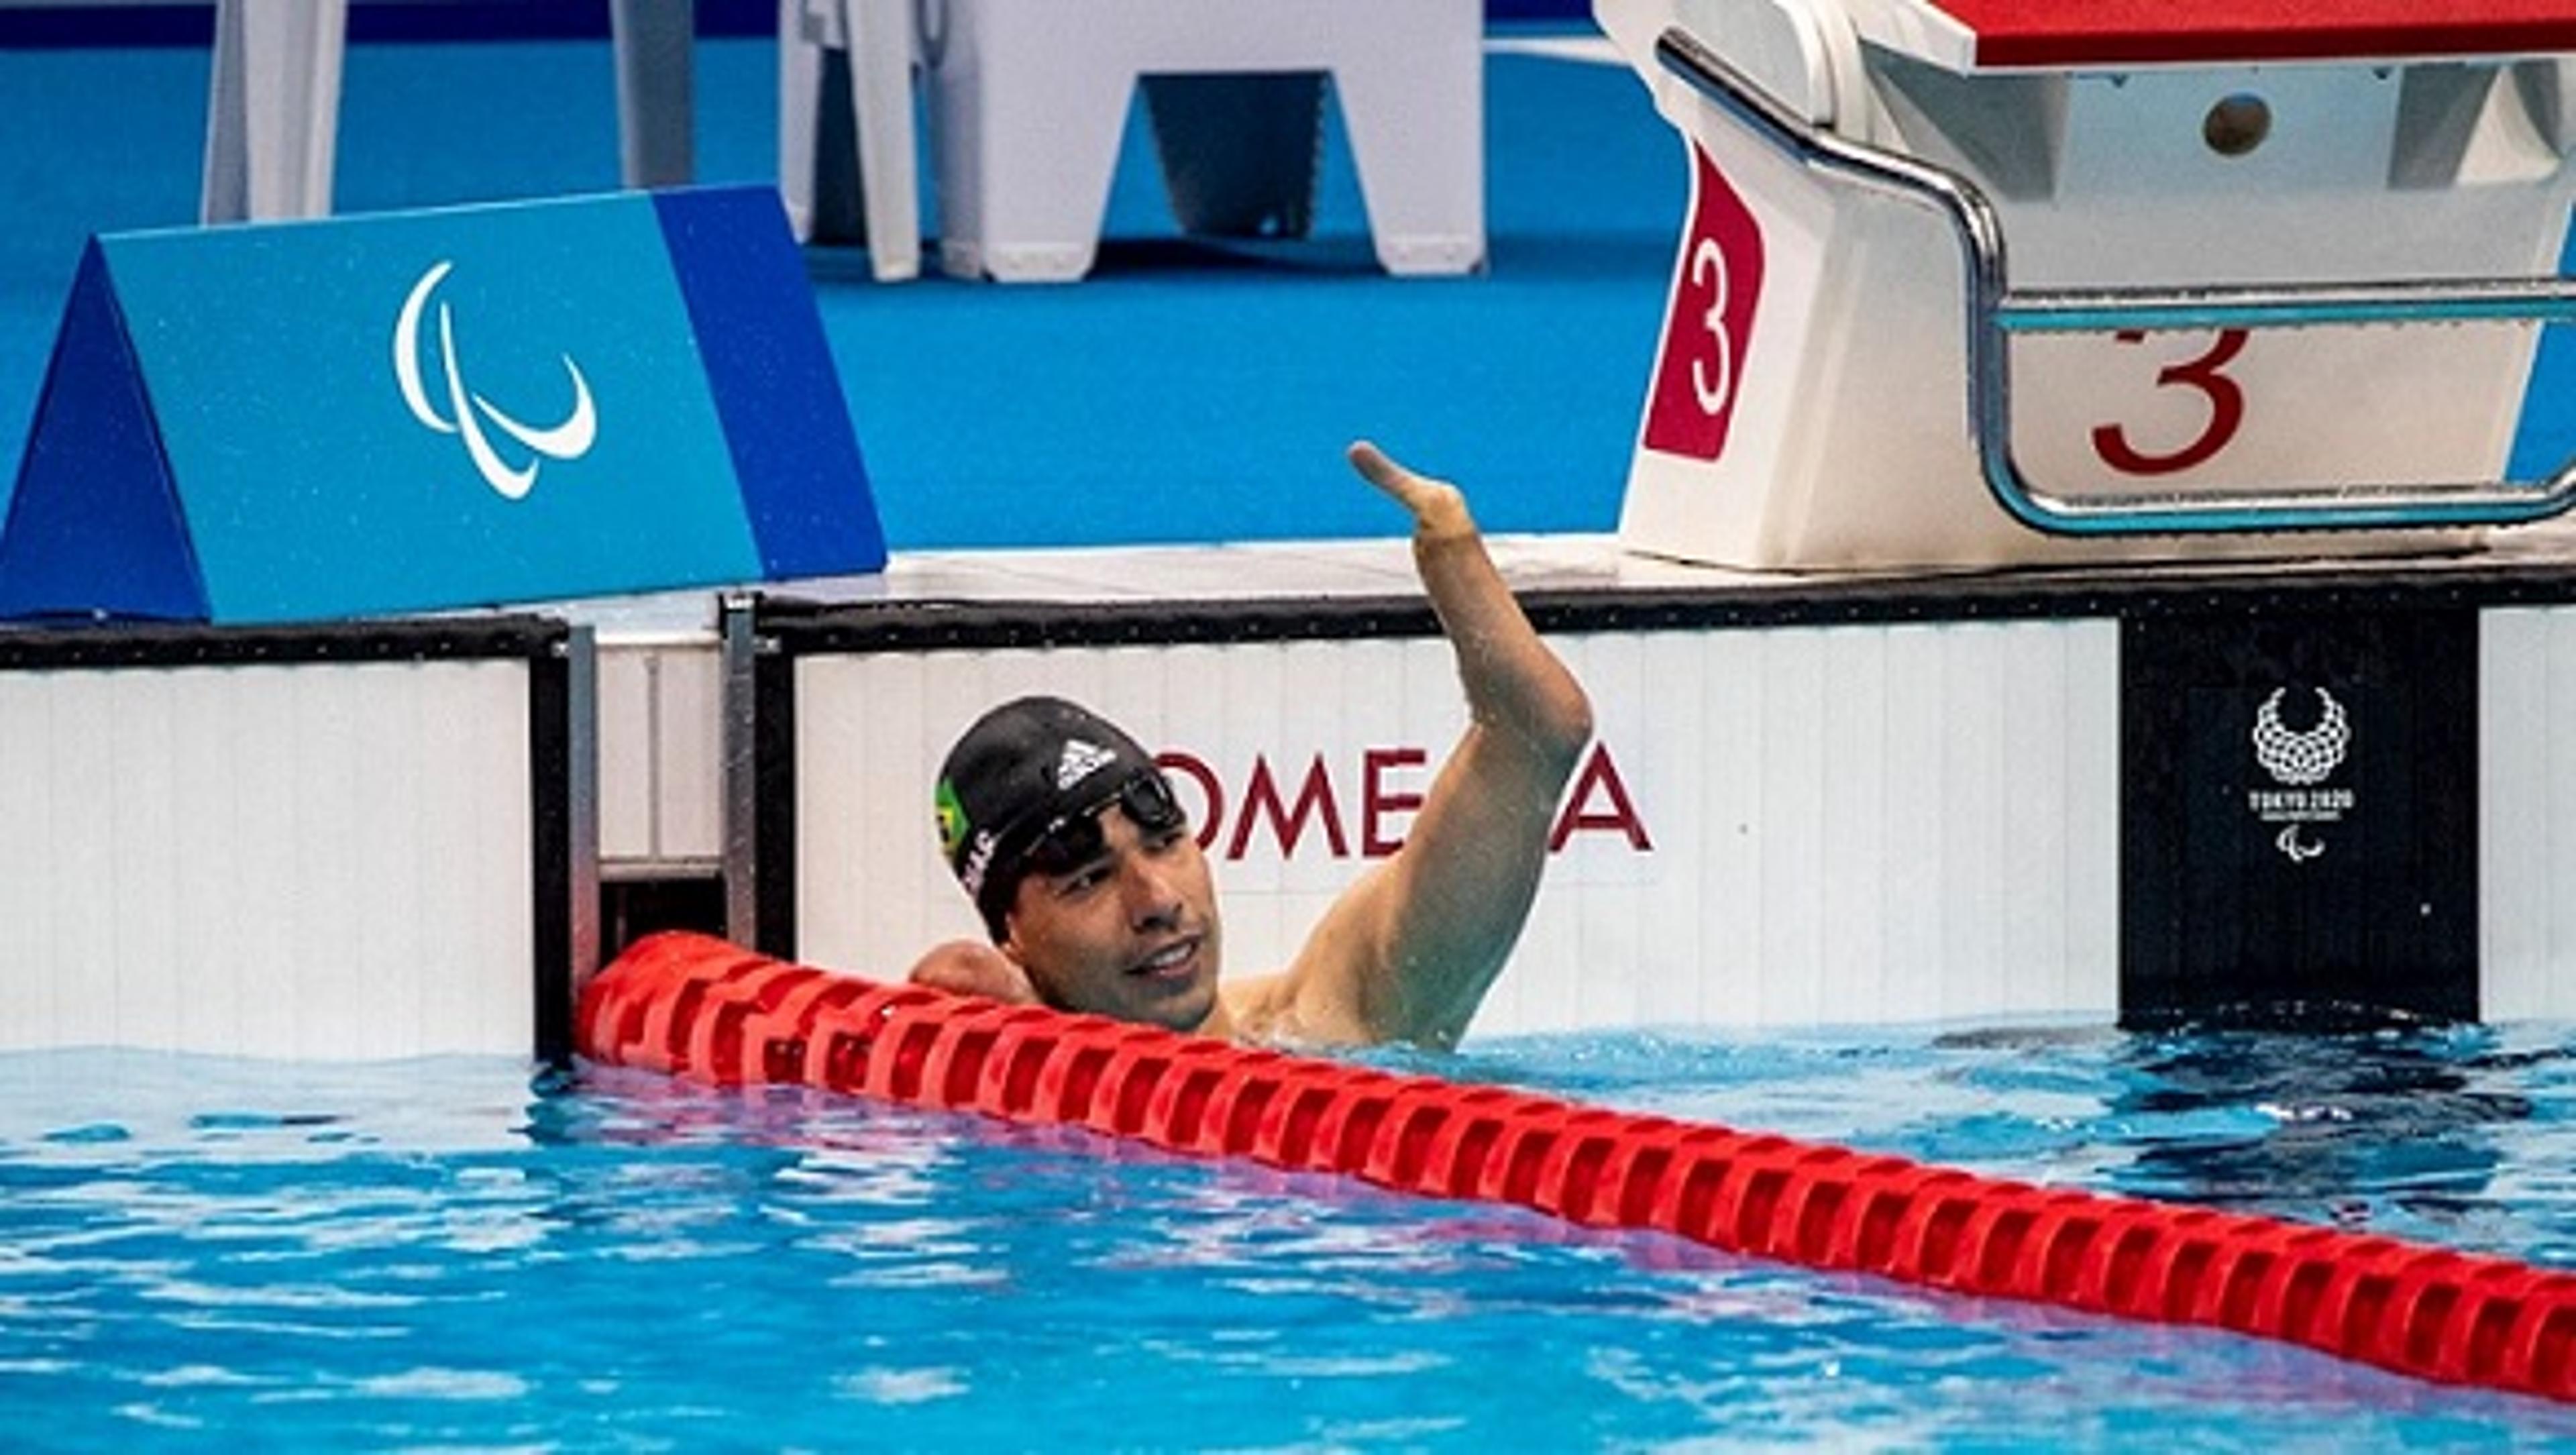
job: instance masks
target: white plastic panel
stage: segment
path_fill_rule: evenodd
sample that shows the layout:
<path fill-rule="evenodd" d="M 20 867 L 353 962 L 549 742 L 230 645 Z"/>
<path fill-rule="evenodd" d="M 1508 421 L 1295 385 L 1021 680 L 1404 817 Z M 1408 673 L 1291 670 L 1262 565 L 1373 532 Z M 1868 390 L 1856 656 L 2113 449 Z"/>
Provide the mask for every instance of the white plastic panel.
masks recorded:
<path fill-rule="evenodd" d="M 450 1052 L 526 1053 L 533 1043 L 534 881 L 526 666 L 509 662 L 0 672 L 0 1050 L 99 1044 L 297 1059 L 370 1059 Z"/>
<path fill-rule="evenodd" d="M 666 648 L 658 653 L 657 754 L 654 788 L 657 818 L 656 853 L 665 860 L 714 860 L 722 852 L 722 662 L 711 643 L 703 648 Z"/>
<path fill-rule="evenodd" d="M 1556 642 L 1593 695 L 1602 733 L 1559 819 L 1562 841 L 1520 949 L 1475 1025 L 1483 1033 L 1655 1024 L 1794 1025 L 2115 1013 L 2117 988 L 2117 627 L 2108 620 L 1570 636 Z M 798 955 L 816 962 L 894 978 L 932 941 L 982 932 L 936 853 L 929 803 L 938 758 L 975 715 L 1019 692 L 1050 691 L 1098 706 L 1167 757 L 1207 841 L 1222 891 L 1230 972 L 1276 968 L 1330 898 L 1405 827 L 1400 798 L 1424 787 L 1464 721 L 1449 649 L 1434 639 L 808 657 L 797 668 Z M 1328 792 L 1303 817 L 1244 814 L 1253 783 L 1265 773 L 1285 805 L 1317 773 Z"/>
<path fill-rule="evenodd" d="M 604 643 L 597 655 L 600 789 L 600 851 L 605 862 L 650 860 L 656 853 L 657 765 L 656 679 L 655 654 L 648 650 L 623 650 Z"/>
<path fill-rule="evenodd" d="M 2565 968 L 2576 963 L 2576 730 L 2576 609 L 2490 609 L 2481 616 L 2479 867 L 2481 914 L 2480 1018 L 2494 1022 L 2576 1016 L 2576 977 Z"/>
<path fill-rule="evenodd" d="M 680 643 L 604 643 L 599 653 L 600 710 L 601 854 L 609 866 L 700 866 L 715 862 L 722 853 L 722 660 L 711 641 Z"/>
<path fill-rule="evenodd" d="M 1476 1028 L 1486 1032 L 1628 1025 L 1820 1025 L 2117 1013 L 2117 627 L 2108 621 L 1814 628 L 1578 640 L 1568 654 L 1593 693 L 1653 853 L 1598 837 L 1558 858 L 1514 966 L 1492 995 Z"/>

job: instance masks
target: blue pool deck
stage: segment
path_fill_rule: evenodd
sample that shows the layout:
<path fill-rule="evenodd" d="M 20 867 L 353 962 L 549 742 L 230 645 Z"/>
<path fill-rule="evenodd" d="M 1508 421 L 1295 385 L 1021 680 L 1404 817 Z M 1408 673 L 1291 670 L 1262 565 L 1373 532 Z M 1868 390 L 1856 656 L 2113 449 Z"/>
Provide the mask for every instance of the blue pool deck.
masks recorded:
<path fill-rule="evenodd" d="M 814 255 L 818 300 L 894 550 L 1390 536 L 1401 526 L 1369 492 L 1349 485 L 1339 448 L 1361 434 L 1467 485 L 1491 530 L 1603 532 L 1613 527 L 1685 194 L 1681 147 L 1624 65 L 1562 60 L 1563 25 L 1499 31 L 1487 72 L 1490 271 L 1460 280 L 1394 281 L 1373 266 L 1347 149 L 1333 123 L 1313 240 L 1232 248 L 1183 240 L 1162 197 L 1140 118 L 1131 122 L 1097 275 L 1074 288 L 1002 288 L 935 278 L 890 287 L 872 283 L 859 253 Z M 210 56 L 202 48 L 0 49 L 0 99 L 16 122 L 0 130 L 0 460 L 17 462 L 80 245 L 93 232 L 191 225 L 195 214 Z M 617 186 L 616 107 L 607 42 L 354 43 L 346 64 L 335 203 L 345 213 L 605 191 Z M 696 58 L 698 178 L 710 182 L 775 181 L 775 44 L 763 38 L 702 38 Z"/>

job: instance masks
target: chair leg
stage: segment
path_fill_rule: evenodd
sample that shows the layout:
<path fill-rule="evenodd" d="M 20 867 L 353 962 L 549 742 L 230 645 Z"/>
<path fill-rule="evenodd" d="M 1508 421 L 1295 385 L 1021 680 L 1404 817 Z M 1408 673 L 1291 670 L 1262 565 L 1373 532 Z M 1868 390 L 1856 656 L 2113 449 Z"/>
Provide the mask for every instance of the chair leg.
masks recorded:
<path fill-rule="evenodd" d="M 206 223 L 319 217 L 330 211 L 345 32 L 345 0 L 219 0 L 199 217 Z"/>
<path fill-rule="evenodd" d="M 1461 274 L 1479 268 L 1485 260 L 1481 13 L 1475 0 L 1442 0 L 1422 44 L 1391 47 L 1372 55 L 1344 59 L 1333 72 L 1379 259 L 1393 275 Z"/>
<path fill-rule="evenodd" d="M 911 0 L 847 0 L 851 102 L 856 121 L 858 162 L 872 272 L 880 282 L 916 278 L 920 268 L 920 229 L 913 96 L 914 15 Z"/>
<path fill-rule="evenodd" d="M 950 274 L 1012 282 L 1069 282 L 1083 277 L 1093 266 L 1137 73 L 1114 45 L 1085 45 L 1058 27 L 1029 27 L 996 21 L 992 13 L 1007 6 L 950 2 L 946 8 L 945 61 L 931 69 L 932 112 L 938 157 L 941 266 Z"/>
<path fill-rule="evenodd" d="M 819 132 L 825 68 L 834 51 L 810 30 L 806 0 L 781 0 L 778 6 L 779 180 L 782 199 L 795 237 L 802 243 L 828 238 L 835 229 L 822 224 L 831 173 L 820 165 L 832 148 L 824 145 Z"/>
<path fill-rule="evenodd" d="M 911 0 L 780 0 L 779 163 L 781 196 L 797 239 L 810 243 L 866 242 L 873 273 L 881 281 L 900 281 L 918 276 L 921 244 L 912 84 L 914 45 Z"/>
<path fill-rule="evenodd" d="M 687 185 L 693 178 L 693 0 L 612 0 L 611 15 L 619 112 L 621 178 L 624 186 L 637 189 Z"/>

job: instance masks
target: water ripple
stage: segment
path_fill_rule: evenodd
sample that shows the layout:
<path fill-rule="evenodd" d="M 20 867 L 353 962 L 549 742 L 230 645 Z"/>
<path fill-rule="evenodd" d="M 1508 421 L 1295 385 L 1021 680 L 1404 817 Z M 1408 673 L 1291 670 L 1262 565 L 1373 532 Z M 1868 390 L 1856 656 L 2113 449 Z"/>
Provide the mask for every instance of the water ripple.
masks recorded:
<path fill-rule="evenodd" d="M 1664 1236 L 1579 1230 L 1519 1208 L 1408 1199 L 1347 1180 L 1180 1158 L 1079 1133 L 896 1110 L 798 1092 L 728 1095 L 621 1072 L 560 1081 L 486 1064 L 345 1070 L 0 1056 L 0 1415 L 30 1444 L 98 1447 L 180 1432 L 325 1448 L 689 1448 L 737 1443 L 846 1447 L 858 1405 L 871 1443 L 902 1447 L 1339 1448 L 2013 1447 L 2043 1429 L 2052 1444 L 2366 1449 L 2576 1439 L 2576 1416 L 2525 1401 L 2430 1386 L 2208 1331 L 2144 1328 L 1737 1259 Z M 1941 1160 L 2033 1181 L 2143 1193 L 2576 1262 L 2576 1065 L 2552 1036 L 2427 1033 L 2308 1042 L 2033 1027 L 1878 1037 L 1677 1035 L 1538 1038 L 1370 1061 Z"/>

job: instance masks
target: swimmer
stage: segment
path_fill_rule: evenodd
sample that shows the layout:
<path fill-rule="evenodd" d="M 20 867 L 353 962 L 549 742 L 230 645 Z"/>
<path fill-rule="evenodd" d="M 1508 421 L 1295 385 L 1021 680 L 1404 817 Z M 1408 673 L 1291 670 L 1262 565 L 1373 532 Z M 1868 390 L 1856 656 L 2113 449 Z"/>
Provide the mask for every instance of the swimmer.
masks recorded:
<path fill-rule="evenodd" d="M 981 913 L 992 942 L 950 941 L 925 954 L 910 978 L 944 989 L 1101 1014 L 1240 1041 L 1321 1046 L 1405 1042 L 1444 1048 L 1459 1039 L 1517 939 L 1540 882 L 1557 802 L 1593 732 L 1590 702 L 1572 674 L 1537 635 L 1490 560 L 1460 491 L 1402 467 L 1365 441 L 1347 452 L 1358 473 L 1412 514 L 1414 564 L 1456 658 L 1471 721 L 1427 792 L 1403 846 L 1348 887 L 1326 911 L 1285 970 L 1221 982 L 1222 926 L 1209 865 L 1165 777 L 1141 743 L 1087 709 L 1052 697 L 1018 698 L 969 727 L 943 763 L 936 803 L 946 860 Z"/>

